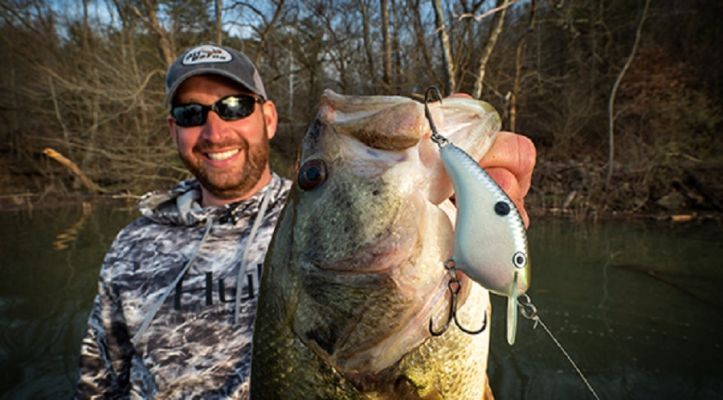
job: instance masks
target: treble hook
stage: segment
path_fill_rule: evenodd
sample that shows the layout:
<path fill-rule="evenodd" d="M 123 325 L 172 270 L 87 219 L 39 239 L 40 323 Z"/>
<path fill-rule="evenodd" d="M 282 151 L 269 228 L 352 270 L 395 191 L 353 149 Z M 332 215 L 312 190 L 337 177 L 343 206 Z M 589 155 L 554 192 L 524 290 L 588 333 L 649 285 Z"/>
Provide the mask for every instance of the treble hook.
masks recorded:
<path fill-rule="evenodd" d="M 475 335 L 484 331 L 487 325 L 487 313 L 485 312 L 483 323 L 481 327 L 477 330 L 470 330 L 463 327 L 460 323 L 457 317 L 457 297 L 461 289 L 461 283 L 456 276 L 456 272 L 455 265 L 453 260 L 449 260 L 443 265 L 449 272 L 451 277 L 448 286 L 451 296 L 450 305 L 448 313 L 448 318 L 441 330 L 437 331 L 433 328 L 433 319 L 430 317 L 429 326 L 429 331 L 432 336 L 439 336 L 446 332 L 452 320 L 459 329 L 468 334 Z"/>
<path fill-rule="evenodd" d="M 443 136 L 439 134 L 429 109 L 428 104 L 430 101 L 430 94 L 433 93 L 437 100 L 442 104 L 442 98 L 441 94 L 439 90 L 436 86 L 430 86 L 426 91 L 424 100 L 425 116 L 429 122 L 432 133 L 431 138 L 435 143 L 441 147 L 448 145 L 448 140 Z"/>

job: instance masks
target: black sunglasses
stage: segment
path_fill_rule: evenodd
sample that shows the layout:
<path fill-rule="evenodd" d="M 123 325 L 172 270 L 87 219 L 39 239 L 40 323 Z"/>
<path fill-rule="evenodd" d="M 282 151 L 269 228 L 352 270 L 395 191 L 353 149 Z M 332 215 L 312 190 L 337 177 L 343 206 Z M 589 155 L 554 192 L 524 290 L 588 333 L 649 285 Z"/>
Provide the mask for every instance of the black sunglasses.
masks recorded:
<path fill-rule="evenodd" d="M 196 103 L 191 103 L 172 106 L 170 113 L 178 126 L 185 127 L 191 127 L 205 125 L 209 111 L 214 111 L 222 119 L 226 121 L 232 121 L 241 119 L 250 116 L 254 111 L 255 103 L 264 103 L 263 99 L 255 96 L 243 94 L 231 95 L 222 98 L 210 106 Z"/>

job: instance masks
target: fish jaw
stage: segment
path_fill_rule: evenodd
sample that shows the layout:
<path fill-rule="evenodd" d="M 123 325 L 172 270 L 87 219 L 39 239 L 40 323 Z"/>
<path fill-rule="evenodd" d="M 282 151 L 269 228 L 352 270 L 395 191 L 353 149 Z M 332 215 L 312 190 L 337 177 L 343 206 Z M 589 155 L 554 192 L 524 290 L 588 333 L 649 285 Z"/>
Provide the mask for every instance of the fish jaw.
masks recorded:
<path fill-rule="evenodd" d="M 432 204 L 439 204 L 449 198 L 453 192 L 452 184 L 441 161 L 438 147 L 431 139 L 432 132 L 424 113 L 423 104 L 409 98 L 397 96 L 344 96 L 327 89 L 322 95 L 318 120 L 320 125 L 331 126 L 337 134 L 352 137 L 375 151 L 408 149 L 414 147 L 414 155 L 418 163 L 416 172 L 423 172 L 424 179 L 416 184 L 419 189 Z M 489 103 L 469 98 L 454 97 L 427 105 L 440 133 L 459 146 L 475 159 L 481 159 L 491 147 L 501 126 L 499 115 Z M 303 145 L 304 152 L 316 145 L 313 135 L 306 138 Z"/>
<path fill-rule="evenodd" d="M 318 119 L 327 126 L 333 126 L 337 133 L 355 138 L 370 148 L 384 150 L 404 150 L 417 144 L 428 128 L 426 121 L 422 116 L 423 106 L 419 103 L 403 97 L 395 96 L 375 96 L 375 101 L 365 104 L 363 108 L 359 108 L 355 103 L 348 101 L 353 96 L 341 96 L 327 89 L 323 95 Z"/>
<path fill-rule="evenodd" d="M 474 159 L 479 160 L 485 155 L 493 143 L 497 133 L 501 127 L 501 121 L 499 115 L 493 107 L 488 103 L 480 100 L 460 97 L 451 97 L 428 105 L 431 114 L 439 133 L 462 149 Z M 428 133 L 431 137 L 431 129 Z"/>

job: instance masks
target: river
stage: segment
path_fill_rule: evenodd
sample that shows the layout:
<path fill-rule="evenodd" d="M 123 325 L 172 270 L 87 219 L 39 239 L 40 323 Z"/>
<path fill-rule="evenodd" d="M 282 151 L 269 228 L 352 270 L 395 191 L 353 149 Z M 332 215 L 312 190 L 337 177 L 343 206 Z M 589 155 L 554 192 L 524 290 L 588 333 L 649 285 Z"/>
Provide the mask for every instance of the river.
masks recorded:
<path fill-rule="evenodd" d="M 529 232 L 531 257 L 533 268 L 530 295 L 541 319 L 564 348 L 601 399 L 719 399 L 723 397 L 723 300 L 718 295 L 723 276 L 723 228 L 714 222 L 669 223 L 665 222 L 618 221 L 579 223 L 555 219 L 535 219 Z M 0 213 L 0 368 L 0 399 L 43 399 L 70 398 L 73 390 L 80 340 L 96 288 L 98 271 L 105 251 L 119 229 L 136 216 L 131 210 L 108 206 L 78 207 Z M 505 300 L 494 296 L 489 376 L 496 399 L 585 399 L 594 397 L 543 327 L 521 318 L 515 346 L 508 346 L 504 338 Z"/>

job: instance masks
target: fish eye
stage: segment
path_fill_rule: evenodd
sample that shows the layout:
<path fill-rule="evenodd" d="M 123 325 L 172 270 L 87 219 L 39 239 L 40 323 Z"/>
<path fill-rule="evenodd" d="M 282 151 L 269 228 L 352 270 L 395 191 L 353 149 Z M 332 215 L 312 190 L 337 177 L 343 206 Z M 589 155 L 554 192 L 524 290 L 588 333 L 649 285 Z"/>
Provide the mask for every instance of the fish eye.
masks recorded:
<path fill-rule="evenodd" d="M 513 256 L 512 260 L 515 267 L 520 269 L 526 266 L 527 262 L 527 258 L 524 252 L 516 252 Z"/>
<path fill-rule="evenodd" d="M 305 191 L 309 191 L 314 189 L 324 183 L 327 178 L 327 168 L 325 162 L 319 159 L 313 159 L 304 163 L 299 170 L 297 181 L 300 188 Z"/>

